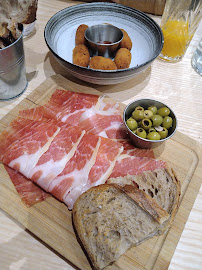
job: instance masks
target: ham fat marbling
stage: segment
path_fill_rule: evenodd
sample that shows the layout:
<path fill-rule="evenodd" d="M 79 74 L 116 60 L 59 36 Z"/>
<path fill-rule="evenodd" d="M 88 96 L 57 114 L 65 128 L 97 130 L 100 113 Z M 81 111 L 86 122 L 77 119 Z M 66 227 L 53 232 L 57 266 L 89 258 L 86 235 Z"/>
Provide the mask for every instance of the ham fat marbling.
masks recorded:
<path fill-rule="evenodd" d="M 13 182 L 18 192 L 24 194 L 26 187 L 31 185 L 30 179 L 38 185 L 31 186 L 36 193 L 36 197 L 30 191 L 31 201 L 26 197 L 26 204 L 31 205 L 46 198 L 46 191 L 62 201 L 71 209 L 76 199 L 85 191 L 93 186 L 105 183 L 109 177 L 113 177 L 124 176 L 128 174 L 138 174 L 146 170 L 153 170 L 167 166 L 165 162 L 154 159 L 153 150 L 137 149 L 128 140 L 126 130 L 120 112 L 118 103 L 108 102 L 96 95 L 85 94 L 62 90 L 57 89 L 53 94 L 47 104 L 32 109 L 24 110 L 19 113 L 20 117 L 12 122 L 9 127 L 0 134 L 0 158 L 3 163 L 14 170 L 7 169 L 11 178 L 15 175 L 16 179 L 20 179 L 22 184 L 21 189 L 18 183 Z M 28 198 L 29 191 L 25 194 Z M 43 192 L 38 186 L 44 189 Z"/>

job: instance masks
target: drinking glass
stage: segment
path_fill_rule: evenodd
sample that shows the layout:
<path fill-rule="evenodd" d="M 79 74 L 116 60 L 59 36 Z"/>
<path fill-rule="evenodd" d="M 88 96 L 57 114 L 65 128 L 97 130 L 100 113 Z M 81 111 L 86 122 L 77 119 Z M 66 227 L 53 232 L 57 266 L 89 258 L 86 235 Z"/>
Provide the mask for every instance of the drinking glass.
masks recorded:
<path fill-rule="evenodd" d="M 192 57 L 191 63 L 193 68 L 194 68 L 196 72 L 200 74 L 202 77 L 202 37 L 198 45 L 198 46 L 195 51 Z"/>
<path fill-rule="evenodd" d="M 30 1 L 30 4 L 28 8 L 28 13 L 26 18 L 22 23 L 24 28 L 23 35 L 24 38 L 29 37 L 33 32 L 36 22 L 36 16 L 38 5 L 38 0 L 34 0 Z"/>
<path fill-rule="evenodd" d="M 181 60 L 185 53 L 196 30 L 201 20 L 202 16 L 202 0 L 167 0 L 162 18 L 161 24 L 161 28 L 164 36 L 164 45 L 162 50 L 160 54 L 160 58 L 166 61 L 175 62 Z"/>

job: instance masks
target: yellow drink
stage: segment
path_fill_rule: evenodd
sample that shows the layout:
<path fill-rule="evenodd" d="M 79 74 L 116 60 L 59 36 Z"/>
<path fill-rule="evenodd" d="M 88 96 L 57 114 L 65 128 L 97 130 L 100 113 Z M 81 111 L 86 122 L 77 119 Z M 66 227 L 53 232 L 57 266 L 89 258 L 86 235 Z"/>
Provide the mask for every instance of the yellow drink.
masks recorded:
<path fill-rule="evenodd" d="M 189 35 L 188 28 L 188 22 L 183 21 L 179 20 L 168 20 L 164 26 L 162 26 L 162 30 L 164 37 L 164 45 L 162 50 L 161 55 L 167 58 L 168 59 L 163 58 L 166 60 L 177 60 L 181 59 L 184 54 L 185 53 L 190 41 L 193 37 Z"/>

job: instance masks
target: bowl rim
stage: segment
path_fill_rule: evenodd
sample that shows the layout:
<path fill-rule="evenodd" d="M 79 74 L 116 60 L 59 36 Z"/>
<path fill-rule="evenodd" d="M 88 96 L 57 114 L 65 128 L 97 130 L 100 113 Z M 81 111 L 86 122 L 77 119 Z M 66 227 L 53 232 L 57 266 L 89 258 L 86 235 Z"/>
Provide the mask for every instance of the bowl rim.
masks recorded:
<path fill-rule="evenodd" d="M 125 125 L 127 129 L 130 133 L 130 134 L 135 136 L 136 138 L 146 142 L 155 143 L 159 143 L 167 140 L 172 137 L 175 133 L 177 129 L 177 119 L 176 115 L 173 110 L 173 109 L 169 108 L 171 107 L 169 106 L 163 102 L 161 102 L 161 101 L 148 98 L 145 98 L 141 99 L 137 99 L 129 103 L 125 108 L 123 114 L 123 120 Z M 158 102 L 164 105 L 165 106 L 171 111 L 175 118 L 175 124 L 176 122 L 175 128 L 171 134 L 167 137 L 163 139 L 159 140 L 150 140 L 142 138 L 138 136 L 129 129 L 126 123 L 126 116 L 125 118 L 126 112 L 129 106 L 135 102 L 142 102 L 140 101 L 145 101 Z"/>
<path fill-rule="evenodd" d="M 47 22 L 44 29 L 44 38 L 47 46 L 52 53 L 58 58 L 63 61 L 68 63 L 70 66 L 74 67 L 78 67 L 84 70 L 87 70 L 96 73 L 100 73 L 100 72 L 105 74 L 110 73 L 123 73 L 127 71 L 130 71 L 137 70 L 142 67 L 146 66 L 151 63 L 157 58 L 161 51 L 163 47 L 164 42 L 164 38 L 163 33 L 159 25 L 149 16 L 145 13 L 134 8 L 129 7 L 121 4 L 104 2 L 94 2 L 92 3 L 87 3 L 77 4 L 63 9 L 57 12 L 53 15 L 51 17 Z M 105 5 L 106 6 L 119 8 L 130 11 L 142 16 L 153 24 L 159 32 L 159 34 L 161 38 L 161 45 L 159 49 L 159 53 L 156 53 L 151 59 L 147 61 L 142 64 L 127 68 L 123 69 L 111 70 L 107 70 L 93 69 L 76 65 L 66 60 L 61 57 L 52 49 L 48 43 L 47 36 L 46 37 L 48 27 L 52 20 L 61 13 L 65 12 L 66 10 L 70 11 L 80 7 L 83 6 L 88 6 L 94 8 L 101 5 Z"/>

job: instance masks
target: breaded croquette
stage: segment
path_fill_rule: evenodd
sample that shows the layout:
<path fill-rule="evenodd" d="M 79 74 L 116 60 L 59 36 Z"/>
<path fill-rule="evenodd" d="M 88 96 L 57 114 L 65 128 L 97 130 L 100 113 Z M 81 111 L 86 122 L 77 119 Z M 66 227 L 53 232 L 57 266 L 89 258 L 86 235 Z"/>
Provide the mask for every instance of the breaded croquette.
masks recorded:
<path fill-rule="evenodd" d="M 131 50 L 132 48 L 132 42 L 128 34 L 125 30 L 121 29 L 123 33 L 123 35 L 124 35 L 122 40 L 120 44 L 120 47 L 123 48 L 128 48 L 126 49 Z"/>
<path fill-rule="evenodd" d="M 88 26 L 84 24 L 81 24 L 77 29 L 75 39 L 75 44 L 77 45 L 81 44 L 85 44 L 85 42 L 86 44 L 84 35 L 86 28 L 87 30 Z"/>
<path fill-rule="evenodd" d="M 89 63 L 90 57 L 90 55 L 88 49 L 85 45 L 81 44 L 79 45 L 78 45 L 74 48 L 73 53 L 73 64 L 84 67 L 87 67 Z"/>
<path fill-rule="evenodd" d="M 131 58 L 132 58 L 131 54 L 129 50 L 125 48 L 120 48 L 117 52 L 115 56 L 115 57 L 114 61 L 118 69 L 122 69 L 129 68 L 131 62 Z"/>
<path fill-rule="evenodd" d="M 116 70 L 117 68 L 114 62 L 109 58 L 104 57 L 100 56 L 96 56 L 92 57 L 89 63 L 89 67 L 92 69 L 107 70 Z"/>

